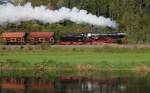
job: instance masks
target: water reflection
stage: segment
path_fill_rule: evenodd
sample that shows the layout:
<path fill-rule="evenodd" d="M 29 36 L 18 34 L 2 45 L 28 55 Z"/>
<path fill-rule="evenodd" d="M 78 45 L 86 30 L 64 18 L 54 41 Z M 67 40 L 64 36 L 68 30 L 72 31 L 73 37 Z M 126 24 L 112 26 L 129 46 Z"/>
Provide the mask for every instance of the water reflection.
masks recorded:
<path fill-rule="evenodd" d="M 80 77 L 59 77 L 54 79 L 42 78 L 41 77 L 35 78 L 23 77 L 17 78 L 4 77 L 0 78 L 0 92 L 3 93 L 150 93 L 149 88 L 150 90 L 150 78 L 141 79 L 133 77 L 134 78 L 124 77 L 109 77 L 105 78 L 99 77 L 94 78 Z"/>
<path fill-rule="evenodd" d="M 54 87 L 53 87 L 54 85 L 52 81 L 48 79 L 40 78 L 14 78 L 4 77 L 2 78 L 1 79 L 1 85 L 0 83 L 1 87 L 1 93 L 50 93 L 51 91 L 51 89 L 52 91 Z"/>
<path fill-rule="evenodd" d="M 117 91 L 122 87 L 124 87 L 123 91 L 125 88 L 126 90 L 127 78 L 116 78 L 112 77 L 106 78 L 79 78 L 81 77 L 77 78 L 79 77 L 66 78 L 64 77 L 60 79 L 61 87 L 62 90 L 61 93 L 117 93 Z"/>

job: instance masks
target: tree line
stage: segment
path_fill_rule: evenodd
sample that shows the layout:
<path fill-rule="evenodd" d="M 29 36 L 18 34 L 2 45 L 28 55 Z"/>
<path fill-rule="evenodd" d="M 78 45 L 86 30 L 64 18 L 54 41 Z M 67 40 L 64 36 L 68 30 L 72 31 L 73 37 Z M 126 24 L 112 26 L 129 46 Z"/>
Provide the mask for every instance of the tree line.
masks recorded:
<path fill-rule="evenodd" d="M 99 16 L 103 16 L 112 18 L 112 19 L 117 21 L 118 24 L 119 22 L 119 28 L 117 29 L 103 28 L 93 27 L 86 24 L 81 25 L 70 22 L 59 23 L 55 24 L 43 24 L 36 22 L 31 21 L 27 22 L 23 22 L 20 24 L 9 24 L 6 26 L 0 26 L 0 30 L 1 32 L 6 31 L 23 31 L 27 32 L 34 31 L 54 31 L 60 34 L 63 33 L 74 32 L 91 31 L 92 28 L 92 31 L 112 31 L 125 32 L 127 33 L 129 42 L 132 43 L 149 44 L 150 42 L 150 0 L 12 0 L 13 4 L 17 5 L 19 4 L 23 5 L 28 2 L 31 2 L 33 6 L 37 6 L 44 5 L 48 7 L 50 9 L 58 9 L 65 6 L 69 8 L 76 7 L 80 9 L 84 9 L 91 13 L 96 15 Z"/>

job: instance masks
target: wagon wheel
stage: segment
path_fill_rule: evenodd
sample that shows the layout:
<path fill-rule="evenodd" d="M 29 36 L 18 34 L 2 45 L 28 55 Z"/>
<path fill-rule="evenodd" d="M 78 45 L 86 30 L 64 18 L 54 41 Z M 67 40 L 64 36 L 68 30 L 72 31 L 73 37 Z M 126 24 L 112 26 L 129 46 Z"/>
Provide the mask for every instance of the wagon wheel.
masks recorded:
<path fill-rule="evenodd" d="M 50 38 L 50 39 L 49 43 L 52 44 L 56 43 L 55 42 L 54 38 Z"/>

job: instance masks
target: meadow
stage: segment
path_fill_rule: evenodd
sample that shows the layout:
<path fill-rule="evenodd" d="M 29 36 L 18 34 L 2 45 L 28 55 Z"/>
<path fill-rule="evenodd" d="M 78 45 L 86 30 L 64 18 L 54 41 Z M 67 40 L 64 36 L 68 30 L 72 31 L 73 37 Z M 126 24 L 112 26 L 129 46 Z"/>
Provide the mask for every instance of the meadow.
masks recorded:
<path fill-rule="evenodd" d="M 106 46 L 102 47 L 88 47 L 84 46 L 80 47 L 73 47 L 75 46 L 70 47 L 60 46 L 62 47 L 54 46 L 55 47 L 49 46 L 27 46 L 23 47 L 17 46 L 19 47 L 1 47 L 0 54 L 0 59 L 1 67 L 2 71 L 11 71 L 12 69 L 18 71 L 34 70 L 38 72 L 48 71 L 52 72 L 57 71 L 57 72 L 62 71 L 71 73 L 82 72 L 88 72 L 109 71 L 135 71 L 146 72 L 150 72 L 150 49 L 148 48 L 139 48 L 135 47 L 129 48 L 123 47 L 125 48 L 111 47 Z"/>

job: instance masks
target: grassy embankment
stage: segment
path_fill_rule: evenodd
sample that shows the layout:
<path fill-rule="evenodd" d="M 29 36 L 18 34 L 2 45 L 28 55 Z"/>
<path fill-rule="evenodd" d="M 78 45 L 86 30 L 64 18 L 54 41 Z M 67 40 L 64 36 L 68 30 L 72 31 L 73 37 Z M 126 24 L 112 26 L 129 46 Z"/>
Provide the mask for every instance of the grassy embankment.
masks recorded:
<path fill-rule="evenodd" d="M 138 48 L 134 47 L 130 48 L 116 48 L 106 46 L 102 47 L 84 47 L 86 46 L 80 47 L 50 47 L 40 46 L 36 47 L 26 46 L 27 47 L 17 48 L 15 47 L 11 48 L 1 47 L 0 53 L 0 57 L 1 67 L 2 71 L 6 73 L 13 70 L 19 72 L 17 71 L 25 72 L 23 71 L 28 71 L 36 73 L 47 72 L 45 73 L 54 72 L 63 72 L 80 74 L 85 73 L 91 72 L 108 71 L 135 71 L 146 72 L 150 72 L 150 49 L 148 48 Z"/>

